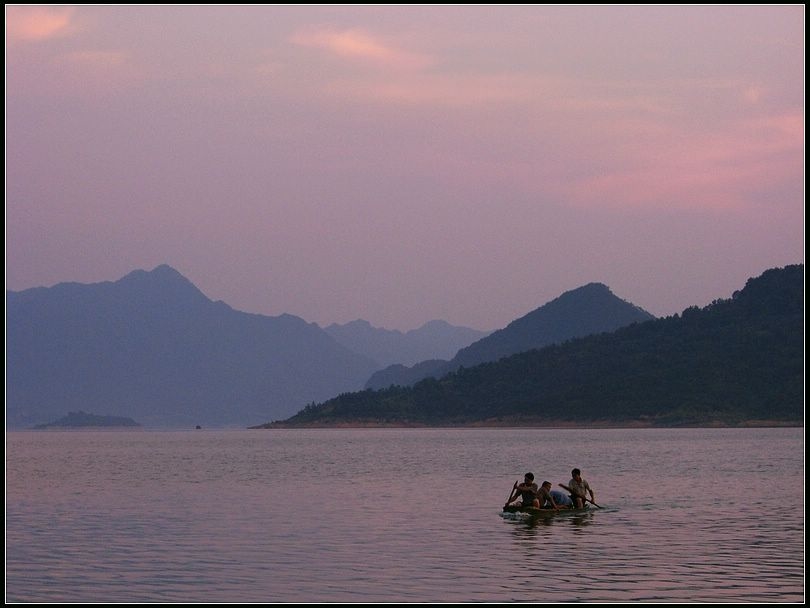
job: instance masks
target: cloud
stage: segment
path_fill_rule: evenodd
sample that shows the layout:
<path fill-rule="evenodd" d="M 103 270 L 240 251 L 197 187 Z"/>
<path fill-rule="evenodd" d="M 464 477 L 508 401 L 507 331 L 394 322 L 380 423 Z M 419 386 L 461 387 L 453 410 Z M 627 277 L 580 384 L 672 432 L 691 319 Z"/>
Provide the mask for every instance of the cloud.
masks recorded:
<path fill-rule="evenodd" d="M 74 12 L 74 7 L 64 7 L 58 8 L 50 7 L 6 6 L 6 38 L 8 42 L 38 42 L 65 35 L 71 31 Z"/>
<path fill-rule="evenodd" d="M 327 27 L 316 27 L 299 30 L 292 35 L 291 40 L 294 44 L 301 46 L 322 49 L 333 55 L 349 60 L 358 61 L 381 67 L 409 70 L 418 70 L 431 66 L 432 60 L 426 55 L 400 49 L 360 29 L 349 29 L 339 30 Z"/>
<path fill-rule="evenodd" d="M 744 90 L 742 94 L 745 101 L 751 104 L 758 104 L 762 99 L 764 95 L 764 91 L 761 87 L 751 86 Z"/>
<path fill-rule="evenodd" d="M 768 132 L 771 136 L 772 145 L 780 149 L 791 148 L 797 152 L 804 149 L 805 127 L 804 111 L 798 109 L 794 111 L 772 116 L 767 116 L 755 121 L 750 121 L 749 129 L 761 129 Z"/>
<path fill-rule="evenodd" d="M 799 111 L 730 124 L 725 130 L 681 136 L 655 137 L 644 146 L 633 149 L 617 149 L 616 153 L 621 162 L 564 187 L 566 200 L 581 205 L 659 206 L 736 209 L 749 205 L 759 191 L 769 188 L 778 189 L 780 183 L 792 183 L 801 178 L 803 169 L 801 163 L 804 133 L 803 115 Z"/>
<path fill-rule="evenodd" d="M 26 63 L 21 63 L 14 69 L 9 71 L 7 76 L 17 95 L 23 98 L 29 96 L 65 99 L 99 99 L 141 86 L 147 77 L 147 73 L 138 63 L 133 61 L 131 54 L 117 50 L 97 50 L 87 49 L 66 52 L 44 59 L 37 64 L 37 70 L 26 69 Z"/>

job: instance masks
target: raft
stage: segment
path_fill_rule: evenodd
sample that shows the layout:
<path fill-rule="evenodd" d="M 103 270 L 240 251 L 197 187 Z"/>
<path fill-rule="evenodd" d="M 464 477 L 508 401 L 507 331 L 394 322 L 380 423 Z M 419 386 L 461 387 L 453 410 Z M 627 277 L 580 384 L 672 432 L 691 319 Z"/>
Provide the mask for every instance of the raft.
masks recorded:
<path fill-rule="evenodd" d="M 582 508 L 565 507 L 559 509 L 531 507 L 533 506 L 510 505 L 503 507 L 502 517 L 510 519 L 551 517 L 582 514 L 586 514 L 594 511 L 588 507 Z"/>

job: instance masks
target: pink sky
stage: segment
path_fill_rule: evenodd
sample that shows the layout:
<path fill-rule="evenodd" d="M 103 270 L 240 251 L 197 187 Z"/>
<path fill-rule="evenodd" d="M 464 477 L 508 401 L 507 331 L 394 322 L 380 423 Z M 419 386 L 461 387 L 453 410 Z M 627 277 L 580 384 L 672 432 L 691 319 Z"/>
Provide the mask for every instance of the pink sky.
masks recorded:
<path fill-rule="evenodd" d="M 241 310 L 271 315 L 290 313 L 324 326 L 364 318 L 376 326 L 407 331 L 435 318 L 480 329 L 497 329 L 569 290 L 595 280 L 607 284 L 615 294 L 661 317 L 725 297 L 768 268 L 804 262 L 804 6 L 237 6 L 6 6 L 6 289 L 16 290 L 68 281 L 87 283 L 117 279 L 132 270 L 170 264 L 212 298 Z"/>

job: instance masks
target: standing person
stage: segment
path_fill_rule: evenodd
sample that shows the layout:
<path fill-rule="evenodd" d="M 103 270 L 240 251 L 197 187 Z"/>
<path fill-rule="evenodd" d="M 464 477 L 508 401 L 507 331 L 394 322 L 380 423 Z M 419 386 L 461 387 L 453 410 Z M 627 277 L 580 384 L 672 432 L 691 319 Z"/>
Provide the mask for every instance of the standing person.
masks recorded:
<path fill-rule="evenodd" d="M 552 508 L 555 510 L 563 508 L 563 505 L 557 503 L 551 490 L 552 484 L 548 481 L 544 481 L 541 485 L 538 496 L 539 502 L 541 508 Z"/>
<path fill-rule="evenodd" d="M 582 478 L 580 469 L 574 468 L 571 473 L 572 477 L 568 484 L 568 487 L 571 492 L 571 498 L 575 507 L 580 509 L 585 507 L 586 493 L 589 493 L 591 502 L 595 503 L 595 495 L 588 482 Z"/>
<path fill-rule="evenodd" d="M 505 506 L 507 506 L 520 495 L 522 507 L 532 506 L 540 507 L 540 501 L 538 497 L 539 489 L 537 485 L 534 481 L 534 477 L 533 473 L 529 472 L 524 475 L 524 482 L 520 484 L 515 483 L 513 490 Z"/>

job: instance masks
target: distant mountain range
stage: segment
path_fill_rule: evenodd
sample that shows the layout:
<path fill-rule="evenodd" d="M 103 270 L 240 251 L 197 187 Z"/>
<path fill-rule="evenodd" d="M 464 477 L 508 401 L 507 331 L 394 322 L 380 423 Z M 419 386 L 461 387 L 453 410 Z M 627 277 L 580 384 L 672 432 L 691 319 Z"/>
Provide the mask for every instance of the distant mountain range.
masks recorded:
<path fill-rule="evenodd" d="M 394 364 L 411 365 L 426 359 L 451 357 L 461 349 L 490 333 L 465 327 L 454 326 L 442 320 L 431 321 L 416 329 L 405 332 L 374 327 L 366 320 L 357 320 L 343 325 L 333 324 L 326 327 L 325 331 L 342 345 L 357 353 L 365 355 L 374 361 L 380 368 Z"/>
<path fill-rule="evenodd" d="M 77 412 L 69 412 L 68 415 L 52 422 L 35 426 L 34 428 L 38 430 L 53 429 L 107 428 L 129 428 L 138 427 L 142 426 L 130 418 L 126 417 L 109 416 L 92 414 L 81 411 Z"/>
<path fill-rule="evenodd" d="M 273 317 L 236 311 L 224 303 L 211 301 L 175 269 L 163 264 L 151 271 L 137 270 L 117 281 L 92 284 L 67 283 L 6 293 L 6 424 L 12 428 L 44 424 L 72 410 L 102 411 L 136 418 L 148 427 L 245 426 L 271 418 L 288 417 L 311 402 L 361 388 L 374 371 L 391 361 L 408 361 L 417 356 L 437 356 L 469 344 L 485 333 L 437 321 L 405 334 L 372 327 L 363 320 L 326 330 L 290 314 Z"/>
<path fill-rule="evenodd" d="M 804 424 L 804 265 L 793 265 L 767 271 L 725 300 L 717 300 L 705 308 L 689 307 L 680 315 L 633 324 L 609 333 L 602 333 L 528 351 L 472 367 L 461 368 L 438 379 L 427 378 L 409 387 L 395 386 L 382 390 L 366 390 L 341 395 L 320 404 L 312 404 L 287 420 L 267 423 L 261 427 L 405 425 L 586 425 L 609 424 L 678 426 L 683 425 Z"/>
<path fill-rule="evenodd" d="M 511 323 L 505 327 L 459 350 L 450 361 L 434 360 L 423 361 L 410 369 L 403 365 L 395 365 L 374 373 L 364 388 L 381 389 L 394 385 L 409 386 L 427 377 L 441 377 L 462 367 L 471 367 L 485 362 L 494 361 L 510 355 L 589 335 L 613 331 L 623 326 L 655 319 L 653 315 L 634 305 L 615 296 L 608 287 L 600 283 L 591 283 L 566 293 Z"/>
<path fill-rule="evenodd" d="M 781 402 L 760 384 L 746 392 L 761 373 L 770 374 L 788 401 L 794 397 L 793 385 L 783 386 L 785 369 L 793 365 L 794 334 L 780 341 L 771 338 L 788 332 L 781 326 L 761 325 L 756 306 L 745 308 L 752 322 L 718 316 L 718 312 L 766 297 L 760 288 L 705 311 L 687 309 L 679 319 L 647 320 L 652 315 L 615 297 L 605 285 L 591 284 L 567 293 L 491 334 L 434 321 L 407 333 L 375 328 L 363 320 L 322 328 L 293 315 L 267 316 L 236 311 L 225 303 L 211 301 L 177 271 L 163 264 L 151 271 L 137 270 L 116 281 L 91 284 L 66 283 L 6 293 L 6 424 L 9 429 L 48 424 L 69 412 L 102 411 L 113 417 L 130 417 L 148 428 L 244 427 L 270 420 L 315 421 L 322 423 L 362 420 L 429 423 L 479 419 L 521 420 L 565 415 L 553 407 L 572 407 L 571 419 L 585 419 L 576 408 L 591 407 L 595 394 L 606 400 L 616 382 L 661 408 L 677 395 L 672 378 L 661 379 L 626 359 L 633 352 L 645 365 L 666 362 L 668 369 L 678 369 L 684 381 L 722 385 L 704 378 L 716 358 L 723 365 L 712 373 L 725 382 L 738 383 L 745 402 L 758 395 L 778 411 Z M 412 364 L 400 367 L 416 379 L 388 383 L 402 386 L 379 391 L 361 390 L 382 364 L 396 360 Z M 537 374 L 525 372 L 538 366 L 552 370 L 554 381 L 543 380 L 542 397 L 535 397 Z M 794 306 L 796 293 L 773 280 L 772 293 Z M 359 398 L 370 399 L 371 414 L 341 408 Z M 725 329 L 744 326 L 750 334 L 738 331 L 734 342 L 713 325 L 716 321 Z M 694 345 L 694 322 L 706 318 L 696 326 L 709 330 L 714 342 L 702 335 Z M 791 308 L 790 329 L 803 337 L 803 325 Z M 453 388 L 464 379 L 479 384 L 458 389 L 464 396 L 464 408 Z M 418 375 L 450 365 L 440 380 Z M 599 400 L 602 414 L 609 418 L 623 414 Z M 775 303 L 769 319 L 774 323 L 787 323 Z M 510 371 L 506 381 L 497 370 L 507 363 L 525 371 Z M 744 349 L 753 344 L 768 356 L 757 357 Z M 703 407 L 704 392 L 685 400 Z M 738 373 L 738 360 L 748 361 L 747 374 Z M 695 369 L 688 364 L 695 357 L 706 364 Z M 744 356 L 728 361 L 724 349 Z M 450 361 L 439 358 L 458 347 Z M 795 281 L 795 267 L 783 270 Z M 577 352 L 575 343 L 591 345 Z M 536 411 L 539 398 L 547 409 Z M 686 344 L 684 353 L 672 344 Z M 400 397 L 410 403 L 403 411 Z M 414 383 L 413 393 L 403 386 Z"/>
<path fill-rule="evenodd" d="M 136 270 L 117 281 L 92 284 L 64 283 L 51 287 L 7 293 L 6 342 L 6 420 L 9 427 L 26 427 L 47 422 L 71 410 L 103 411 L 113 415 L 134 417 L 147 427 L 243 426 L 272 417 L 291 415 L 310 402 L 360 388 L 377 366 L 373 361 L 342 346 L 318 326 L 288 314 L 272 317 L 236 311 L 222 302 L 211 301 L 177 271 L 163 264 L 150 272 Z"/>

